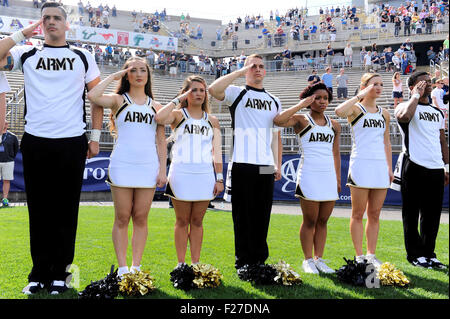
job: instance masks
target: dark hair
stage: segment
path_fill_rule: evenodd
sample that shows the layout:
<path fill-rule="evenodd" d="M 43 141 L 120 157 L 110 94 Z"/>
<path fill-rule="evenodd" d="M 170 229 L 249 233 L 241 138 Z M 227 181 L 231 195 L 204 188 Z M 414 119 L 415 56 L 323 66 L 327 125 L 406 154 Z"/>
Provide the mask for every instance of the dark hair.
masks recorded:
<path fill-rule="evenodd" d="M 422 71 L 417 71 L 419 72 L 414 72 L 408 79 L 408 87 L 414 86 L 417 82 L 417 80 L 420 76 L 427 75 L 428 75 L 428 72 Z"/>
<path fill-rule="evenodd" d="M 210 112 L 209 101 L 208 92 L 207 88 L 208 86 L 206 82 L 201 76 L 195 75 L 191 75 L 184 80 L 183 85 L 179 93 L 179 95 L 183 94 L 184 93 L 190 89 L 193 82 L 197 82 L 203 84 L 205 87 L 205 99 L 203 103 L 202 104 L 202 110 L 209 114 Z M 184 108 L 188 106 L 188 104 L 187 99 L 179 105 L 180 108 Z"/>
<path fill-rule="evenodd" d="M 43 9 L 51 7 L 60 9 L 65 19 L 67 19 L 67 13 L 63 6 L 59 3 L 55 2 L 47 2 L 43 4 L 41 8 L 41 15 L 43 10 Z"/>
<path fill-rule="evenodd" d="M 311 85 L 305 88 L 300 94 L 300 99 L 304 99 L 308 97 L 313 95 L 317 90 L 326 90 L 328 93 L 328 101 L 331 102 L 333 98 L 331 93 L 324 83 L 320 82 L 318 82 L 316 83 Z"/>
<path fill-rule="evenodd" d="M 134 61 L 139 61 L 143 62 L 146 66 L 147 72 L 148 73 L 147 78 L 147 82 L 144 89 L 147 96 L 153 99 L 152 86 L 151 75 L 151 71 L 146 59 L 138 57 L 130 57 L 125 63 L 122 68 L 123 70 L 128 68 L 130 63 Z M 130 84 L 127 75 L 124 75 L 119 81 L 115 93 L 121 95 L 130 91 Z M 110 116 L 110 120 L 108 126 L 110 132 L 113 137 L 117 138 L 117 130 L 114 119 L 114 115 L 111 111 Z"/>
<path fill-rule="evenodd" d="M 122 70 L 126 69 L 128 68 L 130 63 L 134 61 L 139 61 L 145 64 L 147 71 L 147 82 L 145 86 L 145 94 L 149 96 L 149 97 L 153 99 L 152 87 L 151 70 L 149 65 L 146 59 L 139 57 L 132 57 L 127 60 L 122 68 Z M 130 83 L 129 83 L 127 75 L 124 75 L 120 80 L 116 89 L 116 93 L 121 95 L 128 92 L 130 89 Z"/>

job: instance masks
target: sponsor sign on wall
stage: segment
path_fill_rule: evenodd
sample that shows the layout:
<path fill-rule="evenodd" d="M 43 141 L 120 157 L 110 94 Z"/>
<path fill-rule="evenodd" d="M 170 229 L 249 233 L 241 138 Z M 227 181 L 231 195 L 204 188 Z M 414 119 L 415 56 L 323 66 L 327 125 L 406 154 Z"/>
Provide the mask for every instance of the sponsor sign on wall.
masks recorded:
<path fill-rule="evenodd" d="M 147 34 L 124 31 L 120 30 L 97 28 L 75 25 L 71 25 L 69 31 L 67 31 L 66 36 L 67 40 L 97 43 L 104 45 L 109 44 L 143 48 L 147 49 L 151 48 L 155 50 L 170 51 L 174 50 L 177 51 L 178 45 L 178 39 L 175 37 L 163 36 L 155 34 Z M 7 33 L 13 33 L 37 21 L 24 18 L 19 18 L 4 16 L 0 16 L 0 32 Z M 37 30 L 39 36 L 44 36 L 42 31 L 39 27 Z"/>

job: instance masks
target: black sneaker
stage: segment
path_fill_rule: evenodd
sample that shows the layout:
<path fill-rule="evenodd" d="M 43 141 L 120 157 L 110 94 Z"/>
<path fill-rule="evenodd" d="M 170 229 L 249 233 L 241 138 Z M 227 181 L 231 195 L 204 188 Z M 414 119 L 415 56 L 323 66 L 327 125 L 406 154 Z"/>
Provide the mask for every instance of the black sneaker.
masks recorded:
<path fill-rule="evenodd" d="M 68 290 L 70 288 L 66 285 L 65 281 L 62 281 L 54 280 L 50 285 L 48 289 L 48 292 L 53 295 L 61 294 L 62 293 Z"/>
<path fill-rule="evenodd" d="M 427 258 L 427 259 L 430 264 L 432 268 L 439 269 L 445 269 L 448 267 L 443 264 L 436 258 Z"/>
<path fill-rule="evenodd" d="M 424 257 L 420 257 L 415 259 L 414 259 L 411 261 L 410 262 L 411 264 L 417 267 L 421 267 L 431 269 L 432 267 L 431 263 L 427 260 L 428 259 Z"/>
<path fill-rule="evenodd" d="M 208 209 L 214 209 L 215 207 L 216 206 L 212 205 L 211 201 L 208 206 Z"/>
<path fill-rule="evenodd" d="M 27 286 L 23 288 L 22 293 L 26 294 L 27 295 L 31 295 L 35 294 L 44 288 L 44 284 L 43 284 L 39 282 L 29 282 Z"/>

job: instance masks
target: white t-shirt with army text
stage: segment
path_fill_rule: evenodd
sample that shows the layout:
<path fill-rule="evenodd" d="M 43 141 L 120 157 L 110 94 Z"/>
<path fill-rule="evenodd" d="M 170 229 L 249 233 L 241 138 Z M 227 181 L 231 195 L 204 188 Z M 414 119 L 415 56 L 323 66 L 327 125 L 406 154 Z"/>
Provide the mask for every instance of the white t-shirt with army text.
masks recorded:
<path fill-rule="evenodd" d="M 437 169 L 444 168 L 444 164 L 442 156 L 442 152 L 440 140 L 440 130 L 445 129 L 445 121 L 443 112 L 437 108 L 430 105 L 418 104 L 413 117 L 408 123 L 398 123 L 402 137 L 402 151 L 408 154 L 411 161 L 418 165 L 422 166 L 429 169 Z M 398 111 L 402 107 L 397 107 Z"/>
<path fill-rule="evenodd" d="M 225 91 L 225 97 L 224 102 L 230 105 L 230 111 L 232 119 L 233 139 L 233 149 L 232 162 L 253 164 L 258 165 L 274 165 L 274 158 L 271 145 L 274 128 L 273 120 L 277 114 L 281 112 L 281 104 L 279 99 L 263 89 L 254 88 L 247 85 L 241 87 L 230 85 Z"/>
<path fill-rule="evenodd" d="M 91 53 L 85 49 L 68 47 L 69 45 L 58 47 L 50 46 L 45 44 L 41 47 L 29 46 L 14 46 L 10 51 L 14 61 L 14 69 L 23 71 L 24 75 L 25 97 L 25 132 L 35 136 L 47 138 L 62 138 L 75 137 L 84 134 L 86 126 L 85 111 L 85 85 L 100 76 L 99 70 Z"/>

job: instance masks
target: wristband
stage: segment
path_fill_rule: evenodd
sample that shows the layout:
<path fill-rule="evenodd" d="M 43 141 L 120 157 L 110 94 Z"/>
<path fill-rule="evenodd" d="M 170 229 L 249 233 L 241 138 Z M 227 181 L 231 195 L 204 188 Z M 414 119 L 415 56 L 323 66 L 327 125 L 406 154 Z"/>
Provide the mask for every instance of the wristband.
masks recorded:
<path fill-rule="evenodd" d="M 92 129 L 91 132 L 90 137 L 90 141 L 97 142 L 99 142 L 101 133 L 101 130 L 97 129 Z"/>
<path fill-rule="evenodd" d="M 16 44 L 25 40 L 27 38 L 23 35 L 22 30 L 21 32 L 20 30 L 16 32 L 11 35 L 10 37 Z"/>
<path fill-rule="evenodd" d="M 172 103 L 175 105 L 176 105 L 180 104 L 180 100 L 178 98 L 174 98 L 171 102 Z"/>
<path fill-rule="evenodd" d="M 419 93 L 416 93 L 411 96 L 411 97 L 416 99 L 419 100 L 421 96 L 420 95 Z"/>
<path fill-rule="evenodd" d="M 223 181 L 223 174 L 221 173 L 216 173 L 216 181 Z"/>
<path fill-rule="evenodd" d="M 444 165 L 446 166 L 444 168 L 446 173 L 449 173 L 449 164 L 448 163 Z"/>

